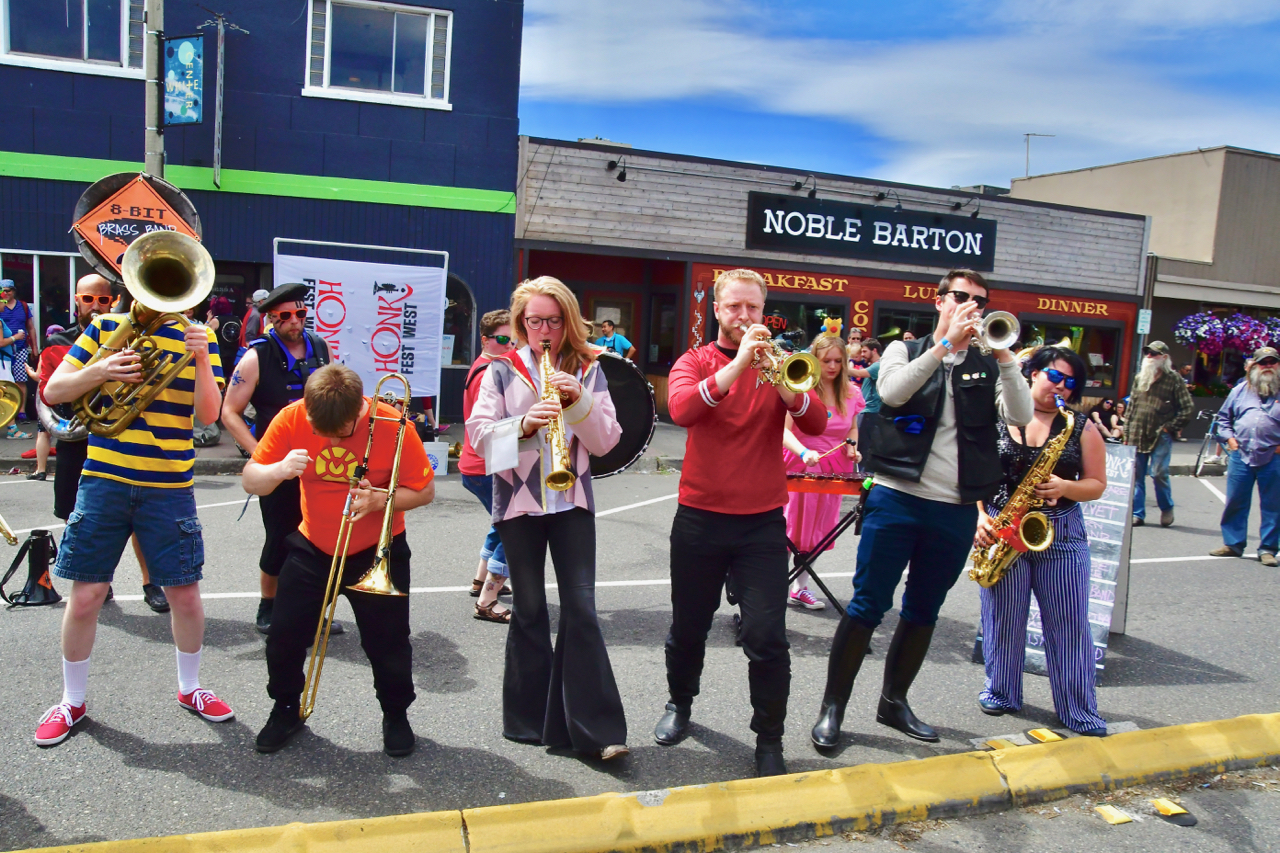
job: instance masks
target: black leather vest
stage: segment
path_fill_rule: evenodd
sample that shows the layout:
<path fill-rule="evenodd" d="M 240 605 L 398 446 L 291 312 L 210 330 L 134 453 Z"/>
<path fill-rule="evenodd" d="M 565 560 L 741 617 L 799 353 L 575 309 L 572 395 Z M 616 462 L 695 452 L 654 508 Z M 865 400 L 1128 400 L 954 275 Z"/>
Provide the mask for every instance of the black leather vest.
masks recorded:
<path fill-rule="evenodd" d="M 258 382 L 250 401 L 255 408 L 254 431 L 255 438 L 261 439 L 274 417 L 288 404 L 302 398 L 304 385 L 311 372 L 329 363 L 331 359 L 326 342 L 314 333 L 304 332 L 311 345 L 312 356 L 298 362 L 296 371 L 290 371 L 288 365 L 288 354 L 274 337 L 269 335 L 252 343 L 250 348 L 257 353 L 259 372 Z"/>
<path fill-rule="evenodd" d="M 958 452 L 958 486 L 962 500 L 967 503 L 990 498 L 998 489 L 1001 479 L 995 395 L 999 374 L 999 363 L 971 346 L 964 361 L 951 367 L 951 383 L 955 409 Z M 901 407 L 882 406 L 881 410 L 864 418 L 861 442 L 866 469 L 913 482 L 919 482 L 935 436 L 939 417 L 947 396 L 945 392 L 946 366 L 941 364 L 919 390 Z M 923 340 L 905 342 L 910 361 L 919 357 L 934 345 L 931 336 Z"/>

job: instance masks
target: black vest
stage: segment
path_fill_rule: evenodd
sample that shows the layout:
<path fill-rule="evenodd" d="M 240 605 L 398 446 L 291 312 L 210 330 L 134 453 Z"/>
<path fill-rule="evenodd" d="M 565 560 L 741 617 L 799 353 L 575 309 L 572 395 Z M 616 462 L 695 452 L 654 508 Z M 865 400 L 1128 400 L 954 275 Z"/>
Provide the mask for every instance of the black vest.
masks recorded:
<path fill-rule="evenodd" d="M 951 380 L 956 419 L 958 454 L 958 485 L 962 501 L 966 503 L 989 499 L 998 489 L 1002 477 L 998 447 L 997 412 L 995 402 L 996 385 L 999 380 L 999 363 L 971 346 L 964 361 L 951 367 Z M 897 407 L 882 405 L 881 410 L 864 418 L 861 441 L 865 467 L 871 471 L 914 482 L 919 482 L 935 436 L 939 417 L 947 398 L 943 384 L 946 380 L 946 365 L 941 365 L 904 405 Z M 931 336 L 923 340 L 904 342 L 911 361 L 933 347 Z"/>
<path fill-rule="evenodd" d="M 261 439 L 275 416 L 290 403 L 302 398 L 304 385 L 311 372 L 329 363 L 331 359 L 326 342 L 313 332 L 303 331 L 311 346 L 313 356 L 298 362 L 298 371 L 289 371 L 289 355 L 271 334 L 251 343 L 250 347 L 257 355 L 259 370 L 258 382 L 250 401 L 255 408 L 254 431 L 255 438 Z"/>

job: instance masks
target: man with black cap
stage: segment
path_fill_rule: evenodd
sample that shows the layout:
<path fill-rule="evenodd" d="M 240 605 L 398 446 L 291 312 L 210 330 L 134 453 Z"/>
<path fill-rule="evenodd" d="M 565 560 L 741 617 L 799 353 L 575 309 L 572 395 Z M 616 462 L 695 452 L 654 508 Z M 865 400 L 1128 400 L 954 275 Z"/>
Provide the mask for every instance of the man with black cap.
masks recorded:
<path fill-rule="evenodd" d="M 1169 466 L 1172 442 L 1176 433 L 1188 423 L 1194 410 L 1194 405 L 1186 384 L 1172 367 L 1167 345 L 1160 341 L 1152 341 L 1144 349 L 1142 366 L 1134 382 L 1126 417 L 1125 442 L 1136 447 L 1133 501 L 1133 526 L 1145 525 L 1146 503 L 1146 478 L 1149 473 L 1155 485 L 1156 500 L 1161 511 L 1160 523 L 1163 528 L 1174 523 L 1174 505 L 1169 477 Z"/>
<path fill-rule="evenodd" d="M 303 396 L 303 388 L 309 375 L 332 360 L 324 338 L 305 330 L 307 284 L 289 283 L 276 288 L 262 300 L 258 308 L 270 320 L 272 328 L 266 335 L 248 342 L 248 349 L 233 373 L 222 405 L 222 422 L 243 449 L 251 454 L 279 411 Z M 279 574 L 288 552 L 286 537 L 296 531 L 302 519 L 299 480 L 287 480 L 269 494 L 261 496 L 259 503 L 265 531 L 265 539 L 260 560 L 260 580 L 261 598 L 255 622 L 257 629 L 265 635 L 269 630 Z M 250 403 L 256 412 L 252 430 L 244 421 L 244 411 Z M 342 624 L 335 622 L 331 634 L 343 634 Z"/>
<path fill-rule="evenodd" d="M 1257 484 L 1261 516 L 1259 560 L 1265 567 L 1278 567 L 1277 552 L 1280 547 L 1280 352 L 1266 345 L 1255 350 L 1243 382 L 1234 387 L 1217 415 L 1219 440 L 1224 440 L 1228 449 L 1227 496 L 1221 523 L 1224 545 L 1210 552 L 1212 556 L 1244 556 L 1253 489 Z"/>

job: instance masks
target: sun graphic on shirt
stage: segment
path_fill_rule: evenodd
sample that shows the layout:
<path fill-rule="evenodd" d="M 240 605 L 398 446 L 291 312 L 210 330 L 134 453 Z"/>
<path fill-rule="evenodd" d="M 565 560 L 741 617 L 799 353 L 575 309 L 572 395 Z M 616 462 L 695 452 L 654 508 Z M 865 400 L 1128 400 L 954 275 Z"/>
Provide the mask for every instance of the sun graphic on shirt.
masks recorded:
<path fill-rule="evenodd" d="M 315 471 L 317 476 L 324 480 L 338 482 L 347 482 L 352 475 L 357 465 L 357 460 L 354 454 L 348 449 L 338 446 L 332 446 L 326 448 L 318 454 L 315 463 Z"/>

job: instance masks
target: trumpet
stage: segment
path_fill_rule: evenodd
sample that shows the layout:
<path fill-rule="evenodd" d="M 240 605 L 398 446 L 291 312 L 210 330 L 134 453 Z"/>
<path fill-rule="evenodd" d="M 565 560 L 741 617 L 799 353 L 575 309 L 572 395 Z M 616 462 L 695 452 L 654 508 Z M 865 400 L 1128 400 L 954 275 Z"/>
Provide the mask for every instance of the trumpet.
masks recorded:
<path fill-rule="evenodd" d="M 120 270 L 126 287 L 135 300 L 129 314 L 98 348 L 85 367 L 124 349 L 133 349 L 139 356 L 142 381 L 134 385 L 111 381 L 89 391 L 73 403 L 77 423 L 69 423 L 66 428 L 72 434 L 80 424 L 97 436 L 110 437 L 122 433 L 182 372 L 195 357 L 189 352 L 175 360 L 159 346 L 154 336 L 164 325 L 175 322 L 182 331 L 193 323 L 180 313 L 202 302 L 213 288 L 214 266 L 212 258 L 200 242 L 180 232 L 163 230 L 146 233 L 132 242 L 124 254 Z"/>
<path fill-rule="evenodd" d="M 816 387 L 821 378 L 821 366 L 815 357 L 807 352 L 786 352 L 774 341 L 770 338 L 768 351 L 758 354 L 752 365 L 766 381 L 775 386 L 781 385 L 794 393 L 804 394 Z M 737 328 L 745 334 L 750 328 L 748 324 L 742 323 Z"/>
<path fill-rule="evenodd" d="M 382 421 L 397 423 L 395 451 L 389 483 L 385 489 L 372 489 L 388 495 L 373 565 L 355 584 L 349 585 L 346 589 L 373 594 L 404 597 L 406 593 L 396 588 L 390 576 L 390 557 L 395 501 L 411 396 L 410 382 L 402 374 L 392 373 L 380 378 L 370 402 L 369 433 L 362 461 L 352 472 L 349 482 L 350 489 L 356 488 L 367 471 L 371 454 L 376 423 Z M 353 498 L 349 492 L 343 509 L 321 612 L 308 663 L 299 711 L 300 719 L 305 721 L 314 711 L 320 679 L 346 562 L 353 522 L 351 518 Z M 377 409 L 383 383 L 393 379 L 403 384 L 403 393 L 398 417 L 378 416 Z"/>
<path fill-rule="evenodd" d="M 973 338 L 982 354 L 988 355 L 994 350 L 1007 350 L 1018 340 L 1020 333 L 1020 324 L 1016 317 L 1009 312 L 995 311 L 981 319 L 974 333 Z"/>
<path fill-rule="evenodd" d="M 547 443 L 552 455 L 552 471 L 546 477 L 546 486 L 555 491 L 566 491 L 574 485 L 576 477 L 571 468 L 571 458 L 564 428 L 563 414 L 559 413 L 547 424 Z M 554 371 L 550 355 L 550 341 L 543 340 L 540 367 L 543 401 L 560 399 L 558 390 L 550 383 L 550 378 Z"/>

